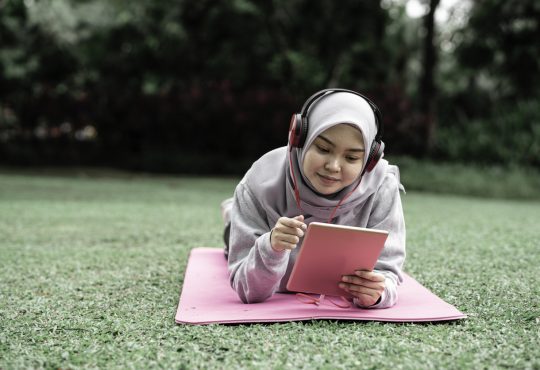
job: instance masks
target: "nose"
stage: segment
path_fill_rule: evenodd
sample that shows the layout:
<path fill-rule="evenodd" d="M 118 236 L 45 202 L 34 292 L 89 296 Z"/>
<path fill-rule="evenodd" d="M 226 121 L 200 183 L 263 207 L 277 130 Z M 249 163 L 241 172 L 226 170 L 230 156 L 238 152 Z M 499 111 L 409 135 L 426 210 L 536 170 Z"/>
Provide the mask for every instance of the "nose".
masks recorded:
<path fill-rule="evenodd" d="M 339 172 L 340 168 L 340 164 L 338 158 L 332 157 L 333 158 L 329 158 L 325 163 L 325 169 L 330 172 Z"/>

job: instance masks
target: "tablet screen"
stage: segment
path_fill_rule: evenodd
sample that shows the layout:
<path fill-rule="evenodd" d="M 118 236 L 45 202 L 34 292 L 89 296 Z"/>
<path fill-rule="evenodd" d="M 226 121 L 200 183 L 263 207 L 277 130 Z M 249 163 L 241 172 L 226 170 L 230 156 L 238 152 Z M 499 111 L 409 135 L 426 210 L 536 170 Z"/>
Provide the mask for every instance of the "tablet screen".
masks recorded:
<path fill-rule="evenodd" d="M 343 275 L 353 275 L 355 270 L 369 270 L 373 269 L 388 237 L 388 231 L 313 222 L 308 227 L 296 261 L 287 284 L 287 289 L 296 292 L 323 294 L 336 296 L 353 297 L 348 293 L 337 286 Z"/>

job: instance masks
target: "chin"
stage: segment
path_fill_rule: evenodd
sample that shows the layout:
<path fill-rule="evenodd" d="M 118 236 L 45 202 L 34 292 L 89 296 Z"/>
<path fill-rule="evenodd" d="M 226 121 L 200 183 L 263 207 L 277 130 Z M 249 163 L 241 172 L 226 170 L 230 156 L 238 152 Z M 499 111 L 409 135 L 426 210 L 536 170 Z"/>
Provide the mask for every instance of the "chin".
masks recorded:
<path fill-rule="evenodd" d="M 337 193 L 343 189 L 343 187 L 323 187 L 317 186 L 319 187 L 316 187 L 317 192 L 318 192 L 323 195 L 331 195 Z"/>
<path fill-rule="evenodd" d="M 330 195 L 336 192 L 333 191 L 330 191 L 326 189 L 316 189 L 319 194 L 324 195 Z"/>

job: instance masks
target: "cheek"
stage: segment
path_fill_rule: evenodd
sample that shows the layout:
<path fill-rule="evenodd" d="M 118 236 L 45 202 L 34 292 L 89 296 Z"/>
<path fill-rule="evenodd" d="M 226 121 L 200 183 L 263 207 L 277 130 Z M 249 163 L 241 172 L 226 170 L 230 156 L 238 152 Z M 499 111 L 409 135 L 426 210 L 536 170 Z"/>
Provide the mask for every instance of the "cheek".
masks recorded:
<path fill-rule="evenodd" d="M 356 163 L 347 167 L 346 176 L 346 180 L 352 183 L 354 181 L 359 177 L 363 166 L 362 162 L 358 163 Z"/>
<path fill-rule="evenodd" d="M 304 159 L 303 167 L 302 169 L 304 174 L 308 175 L 315 171 L 320 165 L 321 161 L 318 155 L 312 151 L 308 151 Z"/>

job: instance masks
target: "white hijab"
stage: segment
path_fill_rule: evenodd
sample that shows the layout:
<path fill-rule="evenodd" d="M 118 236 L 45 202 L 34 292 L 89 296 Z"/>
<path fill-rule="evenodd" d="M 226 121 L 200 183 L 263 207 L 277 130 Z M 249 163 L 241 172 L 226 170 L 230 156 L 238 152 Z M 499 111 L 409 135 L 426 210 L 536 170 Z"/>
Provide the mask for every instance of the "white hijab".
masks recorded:
<path fill-rule="evenodd" d="M 283 147 L 270 152 L 255 163 L 244 179 L 269 216 L 269 223 L 275 222 L 280 217 L 304 214 L 308 223 L 311 216 L 319 220 L 328 221 L 331 216 L 336 217 L 351 210 L 365 202 L 368 198 L 376 192 L 383 181 L 388 170 L 399 176 L 397 167 L 389 165 L 386 160 L 380 159 L 373 170 L 356 179 L 352 184 L 338 192 L 330 195 L 323 195 L 315 191 L 302 172 L 303 164 L 307 150 L 316 138 L 327 129 L 338 124 L 348 124 L 359 129 L 363 136 L 365 148 L 364 157 L 364 167 L 366 164 L 370 149 L 377 132 L 373 110 L 367 102 L 360 96 L 346 92 L 334 92 L 323 96 L 311 106 L 307 116 L 309 124 L 306 138 L 303 148 L 297 148 Z M 300 208 L 298 209 L 294 188 L 294 178 L 298 187 Z"/>

